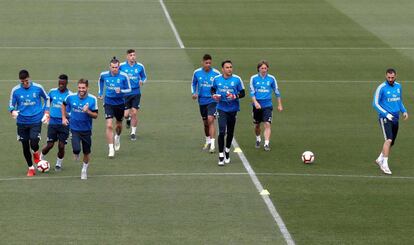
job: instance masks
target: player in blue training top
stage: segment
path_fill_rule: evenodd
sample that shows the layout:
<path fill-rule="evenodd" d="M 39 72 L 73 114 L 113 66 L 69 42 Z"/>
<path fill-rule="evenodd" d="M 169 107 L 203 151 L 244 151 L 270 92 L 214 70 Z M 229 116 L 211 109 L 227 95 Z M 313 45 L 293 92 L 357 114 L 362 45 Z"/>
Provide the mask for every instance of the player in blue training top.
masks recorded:
<path fill-rule="evenodd" d="M 56 141 L 58 141 L 58 148 L 57 159 L 55 167 L 55 171 L 60 171 L 62 167 L 62 164 L 65 152 L 65 147 L 69 134 L 69 128 L 62 124 L 62 116 L 61 109 L 62 103 L 65 99 L 72 92 L 67 89 L 68 80 L 68 76 L 65 74 L 60 74 L 58 82 L 58 87 L 51 89 L 48 95 L 49 99 L 50 108 L 46 108 L 46 111 L 49 111 L 50 118 L 48 124 L 47 140 L 47 144 L 42 149 L 40 158 L 43 160 L 48 153 L 53 147 Z"/>
<path fill-rule="evenodd" d="M 265 137 L 264 150 L 266 151 L 270 151 L 270 143 L 271 127 L 273 111 L 272 98 L 272 93 L 274 92 L 276 96 L 278 102 L 278 106 L 277 108 L 280 113 L 283 109 L 282 102 L 276 79 L 276 78 L 268 73 L 269 65 L 267 61 L 263 60 L 258 63 L 257 68 L 258 74 L 252 76 L 250 80 L 250 95 L 252 99 L 253 105 L 253 121 L 255 125 L 256 143 L 256 148 L 260 148 L 261 138 L 261 130 L 260 125 L 262 121 L 264 125 L 264 139 Z"/>
<path fill-rule="evenodd" d="M 127 49 L 127 61 L 120 64 L 120 71 L 125 72 L 128 76 L 130 81 L 131 87 L 131 92 L 126 94 L 125 95 L 125 110 L 124 115 L 126 119 L 127 128 L 131 127 L 130 139 L 134 141 L 136 140 L 136 131 L 138 123 L 137 113 L 140 108 L 141 92 L 141 88 L 145 82 L 146 82 L 147 78 L 144 66 L 136 61 L 136 53 L 134 49 Z"/>
<path fill-rule="evenodd" d="M 218 103 L 217 108 L 218 114 L 219 134 L 218 138 L 219 154 L 219 159 L 218 166 L 224 166 L 224 163 L 230 163 L 230 149 L 234 133 L 237 112 L 240 110 L 239 99 L 245 97 L 245 91 L 243 82 L 239 76 L 232 74 L 233 65 L 229 59 L 222 62 L 222 75 L 215 76 L 211 90 L 212 96 Z M 224 150 L 224 139 L 227 132 L 225 153 Z"/>
<path fill-rule="evenodd" d="M 203 150 L 209 150 L 210 154 L 215 152 L 215 127 L 214 123 L 215 119 L 217 102 L 212 99 L 211 94 L 211 88 L 213 84 L 214 77 L 221 74 L 219 71 L 211 67 L 212 63 L 212 58 L 210 54 L 205 54 L 202 59 L 202 66 L 194 71 L 192 81 L 191 91 L 193 100 L 198 99 L 200 113 L 203 121 L 204 127 L 204 131 L 206 140 L 204 145 Z"/>
<path fill-rule="evenodd" d="M 32 162 L 38 163 L 40 161 L 39 144 L 41 133 L 42 122 L 46 123 L 49 117 L 48 112 L 44 112 L 44 108 L 49 106 L 48 103 L 49 98 L 45 91 L 41 85 L 33 82 L 30 79 L 29 73 L 26 69 L 19 72 L 19 79 L 21 83 L 13 88 L 11 92 L 9 104 L 9 110 L 13 118 L 17 120 L 17 138 L 22 143 L 23 153 L 29 169 L 28 168 L 27 177 L 35 176 L 36 172 Z M 32 160 L 31 149 L 33 152 L 33 162 Z"/>
<path fill-rule="evenodd" d="M 386 70 L 386 81 L 379 85 L 376 90 L 374 95 L 373 106 L 378 113 L 380 124 L 385 141 L 380 154 L 376 161 L 382 172 L 391 176 L 392 173 L 388 165 L 388 159 L 391 148 L 394 144 L 397 136 L 399 124 L 399 114 L 402 113 L 404 120 L 408 120 L 408 113 L 402 102 L 402 87 L 396 80 L 396 71 L 391 68 Z"/>
<path fill-rule="evenodd" d="M 61 112 L 62 116 L 62 124 L 70 128 L 72 135 L 72 146 L 75 157 L 78 161 L 82 143 L 83 159 L 83 163 L 81 173 L 81 180 L 87 180 L 87 173 L 88 165 L 90 161 L 90 157 L 92 141 L 91 137 L 92 133 L 92 119 L 96 119 L 98 116 L 98 105 L 96 97 L 88 93 L 88 80 L 84 79 L 80 79 L 78 82 L 78 93 L 68 95 L 62 104 Z M 69 121 L 67 117 L 67 111 L 70 115 Z"/>
<path fill-rule="evenodd" d="M 98 83 L 99 90 L 98 95 L 98 99 L 103 99 L 103 95 L 105 94 L 104 103 L 106 126 L 106 136 L 109 149 L 108 157 L 113 158 L 115 154 L 120 148 L 120 135 L 122 131 L 122 120 L 124 116 L 125 103 L 124 96 L 131 92 L 131 85 L 127 74 L 119 70 L 120 62 L 116 57 L 114 57 L 110 62 L 110 70 L 101 73 Z M 114 137 L 113 132 L 113 116 L 116 119 L 115 128 L 116 133 Z M 115 141 L 115 147 L 113 146 Z"/>

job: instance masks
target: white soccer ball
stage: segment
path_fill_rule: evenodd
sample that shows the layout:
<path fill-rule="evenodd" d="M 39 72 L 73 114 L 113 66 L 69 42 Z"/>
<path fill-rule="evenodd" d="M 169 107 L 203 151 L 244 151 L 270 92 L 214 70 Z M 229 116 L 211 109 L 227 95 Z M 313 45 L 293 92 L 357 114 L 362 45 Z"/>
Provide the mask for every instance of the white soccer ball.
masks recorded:
<path fill-rule="evenodd" d="M 38 162 L 37 165 L 37 170 L 40 172 L 44 173 L 49 171 L 50 170 L 50 166 L 49 162 L 45 160 L 42 160 Z"/>
<path fill-rule="evenodd" d="M 303 162 L 303 163 L 308 164 L 313 163 L 315 159 L 315 157 L 313 153 L 314 152 L 309 151 L 305 151 L 305 153 L 304 151 L 301 158 Z"/>

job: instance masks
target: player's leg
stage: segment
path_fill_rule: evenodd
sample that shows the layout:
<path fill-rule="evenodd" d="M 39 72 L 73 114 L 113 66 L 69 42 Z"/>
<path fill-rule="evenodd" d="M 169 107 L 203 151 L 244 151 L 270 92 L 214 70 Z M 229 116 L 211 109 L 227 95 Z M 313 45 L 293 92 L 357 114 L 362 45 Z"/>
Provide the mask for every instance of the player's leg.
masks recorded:
<path fill-rule="evenodd" d="M 47 141 L 46 145 L 42 148 L 40 158 L 41 160 L 45 160 L 44 158 L 48 153 L 54 146 L 55 141 L 57 141 L 57 133 L 58 129 L 53 125 L 49 124 L 48 126 L 47 137 Z"/>
<path fill-rule="evenodd" d="M 121 105 L 114 108 L 114 113 L 116 121 L 115 124 L 115 130 L 114 143 L 114 147 L 115 151 L 119 151 L 120 147 L 120 136 L 122 132 L 122 123 L 124 112 L 124 107 L 125 106 Z"/>
<path fill-rule="evenodd" d="M 205 137 L 205 142 L 202 149 L 205 150 L 206 150 L 209 148 L 211 141 L 208 124 L 208 109 L 207 105 L 199 105 L 199 109 L 203 124 L 203 128 Z"/>
<path fill-rule="evenodd" d="M 114 145 L 113 126 L 113 121 L 114 113 L 113 106 L 111 105 L 105 104 L 104 107 L 105 111 L 106 127 L 106 138 L 108 146 L 109 151 L 108 156 L 109 158 L 113 158 L 115 154 Z"/>
<path fill-rule="evenodd" d="M 391 174 L 391 172 L 388 166 L 388 159 L 390 151 L 391 146 L 394 138 L 393 133 L 393 123 L 387 119 L 383 117 L 380 121 L 381 129 L 385 139 L 382 148 L 380 156 L 378 157 L 376 161 L 382 171 L 386 174 Z"/>
<path fill-rule="evenodd" d="M 136 95 L 134 95 L 131 101 L 131 108 L 130 112 L 131 124 L 131 132 L 130 137 L 132 141 L 136 140 L 136 132 L 139 120 L 138 119 L 138 113 L 140 106 L 141 93 Z"/>
<path fill-rule="evenodd" d="M 130 113 L 131 105 L 131 96 L 127 96 L 123 99 L 125 99 L 125 104 L 124 117 L 126 121 L 126 127 L 128 130 L 131 126 L 131 117 Z"/>
<path fill-rule="evenodd" d="M 212 102 L 214 103 L 210 103 L 207 108 L 207 117 L 208 131 L 208 135 L 210 139 L 210 148 L 209 152 L 212 153 L 216 152 L 215 151 L 215 133 L 216 135 L 215 129 L 216 131 L 214 123 L 217 110 L 216 108 L 217 104 L 216 102 Z"/>
<path fill-rule="evenodd" d="M 218 165 L 220 166 L 224 166 L 224 140 L 226 132 L 227 121 L 227 117 L 226 112 L 219 110 L 218 111 L 218 119 L 219 131 L 218 140 L 219 156 L 219 160 Z"/>
<path fill-rule="evenodd" d="M 30 177 L 35 175 L 36 173 L 33 165 L 32 156 L 30 148 L 30 127 L 27 125 L 21 124 L 17 124 L 17 133 L 18 139 L 21 143 L 24 157 L 28 166 L 28 171 L 26 175 Z"/>
<path fill-rule="evenodd" d="M 39 144 L 41 137 L 41 128 L 42 124 L 40 123 L 38 124 L 34 124 L 29 126 L 30 132 L 30 148 L 32 149 L 33 153 L 33 159 L 35 164 L 37 164 L 40 160 L 40 155 L 39 148 L 40 148 Z"/>
<path fill-rule="evenodd" d="M 268 107 L 263 109 L 263 113 L 264 131 L 264 139 L 265 137 L 264 150 L 266 151 L 270 151 L 270 141 L 271 131 L 272 113 L 272 107 Z"/>
<path fill-rule="evenodd" d="M 72 131 L 72 137 L 71 141 L 73 153 L 74 154 L 74 158 L 75 160 L 79 160 L 79 156 L 81 149 L 81 142 L 80 133 L 75 131 Z"/>
<path fill-rule="evenodd" d="M 86 133 L 82 133 L 81 138 L 82 147 L 83 155 L 83 163 L 81 173 L 81 178 L 82 180 L 86 180 L 87 178 L 87 172 L 89 164 L 90 158 L 91 149 L 92 141 L 91 136 L 91 132 L 84 132 Z"/>
<path fill-rule="evenodd" d="M 237 112 L 230 112 L 232 113 L 228 113 L 227 126 L 227 135 L 226 139 L 225 156 L 225 163 L 230 163 L 230 150 L 232 142 L 234 135 L 235 126 L 236 122 L 236 118 Z"/>
<path fill-rule="evenodd" d="M 65 154 L 65 146 L 67 142 L 67 138 L 69 137 L 69 130 L 67 126 L 63 126 L 59 128 L 58 135 L 58 150 L 56 163 L 55 167 L 55 171 L 60 171 L 62 168 L 63 161 Z"/>
<path fill-rule="evenodd" d="M 261 140 L 261 127 L 262 115 L 261 111 L 263 110 L 259 110 L 257 109 L 253 106 L 252 114 L 253 118 L 254 128 L 254 132 L 256 137 L 255 148 L 260 148 Z"/>

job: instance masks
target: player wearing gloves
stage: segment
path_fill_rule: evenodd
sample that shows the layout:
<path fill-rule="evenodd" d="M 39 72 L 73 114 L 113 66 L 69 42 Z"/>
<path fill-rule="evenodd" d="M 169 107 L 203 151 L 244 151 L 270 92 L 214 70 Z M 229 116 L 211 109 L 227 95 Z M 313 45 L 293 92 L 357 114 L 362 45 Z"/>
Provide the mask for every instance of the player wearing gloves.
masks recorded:
<path fill-rule="evenodd" d="M 219 134 L 218 138 L 219 156 L 218 166 L 222 166 L 226 163 L 230 163 L 230 148 L 232 143 L 234 132 L 237 112 L 240 110 L 239 99 L 245 97 L 245 91 L 243 83 L 239 76 L 232 74 L 232 63 L 230 60 L 222 61 L 222 74 L 215 77 L 213 81 L 213 85 L 211 88 L 212 97 L 218 102 L 217 109 L 218 114 Z M 227 134 L 225 151 L 224 151 L 225 135 Z"/>
<path fill-rule="evenodd" d="M 30 177 L 36 174 L 33 162 L 37 163 L 40 161 L 39 144 L 41 133 L 41 124 L 42 122 L 46 123 L 49 119 L 49 112 L 45 112 L 44 108 L 49 106 L 49 100 L 48 96 L 43 88 L 40 84 L 35 83 L 30 80 L 29 72 L 26 70 L 21 70 L 19 73 L 19 79 L 21 83 L 13 88 L 11 92 L 9 104 L 9 110 L 12 116 L 17 122 L 17 138 L 22 143 L 23 153 L 29 169 L 26 175 Z M 33 151 L 33 161 L 32 159 L 31 150 Z"/>
<path fill-rule="evenodd" d="M 68 76 L 64 74 L 59 76 L 58 87 L 51 89 L 48 95 L 49 97 L 50 107 L 46 108 L 46 112 L 49 112 L 50 118 L 48 122 L 47 144 L 43 147 L 40 158 L 44 161 L 44 156 L 52 149 L 56 141 L 58 141 L 58 148 L 57 159 L 55 167 L 55 171 L 60 171 L 62 167 L 63 160 L 65 152 L 65 147 L 69 134 L 69 130 L 68 126 L 62 125 L 62 116 L 61 109 L 62 103 L 68 95 L 72 94 L 67 88 L 68 80 Z"/>
<path fill-rule="evenodd" d="M 399 126 L 399 116 L 402 112 L 404 120 L 408 120 L 408 113 L 402 102 L 402 89 L 400 84 L 396 80 L 396 71 L 391 68 L 386 70 L 386 81 L 379 85 L 374 94 L 373 106 L 379 114 L 379 120 L 385 141 L 380 154 L 376 161 L 381 170 L 386 174 L 392 175 L 392 173 L 388 165 L 388 159 L 391 147 L 394 145 L 397 135 Z"/>

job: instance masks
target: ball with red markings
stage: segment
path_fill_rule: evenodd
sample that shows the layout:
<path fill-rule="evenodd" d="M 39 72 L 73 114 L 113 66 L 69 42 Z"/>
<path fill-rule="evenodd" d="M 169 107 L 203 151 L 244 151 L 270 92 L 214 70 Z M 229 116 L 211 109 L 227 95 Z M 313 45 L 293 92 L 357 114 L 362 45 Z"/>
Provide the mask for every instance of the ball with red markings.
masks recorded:
<path fill-rule="evenodd" d="M 307 151 L 303 152 L 303 153 L 301 158 L 303 163 L 308 164 L 310 164 L 314 162 L 315 158 L 314 153 L 310 151 Z"/>
<path fill-rule="evenodd" d="M 38 162 L 37 165 L 37 170 L 40 172 L 44 173 L 49 171 L 50 170 L 50 166 L 49 162 L 45 160 L 42 160 Z"/>

